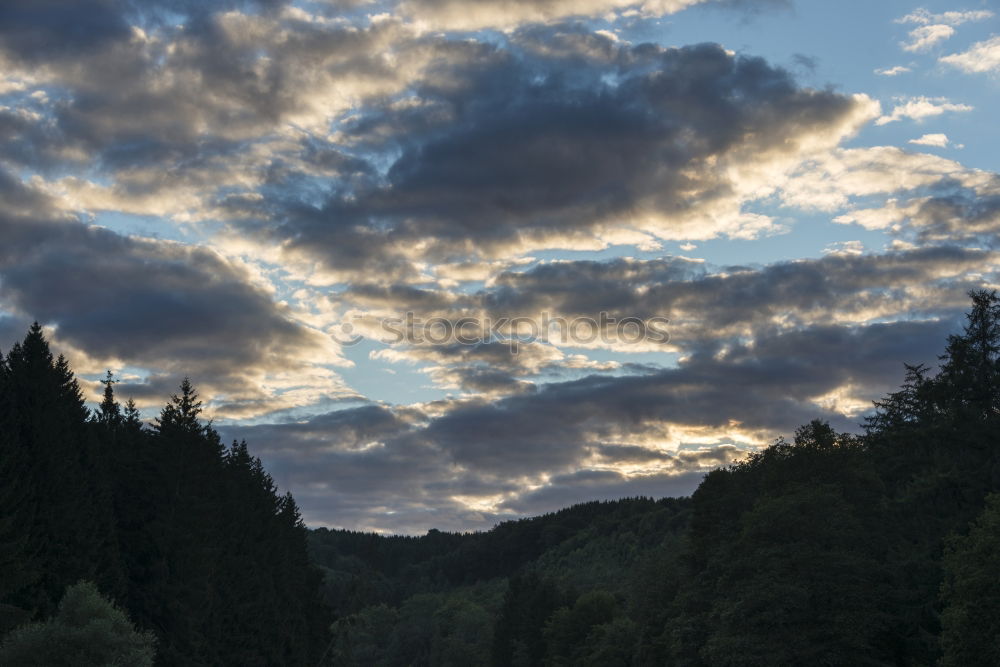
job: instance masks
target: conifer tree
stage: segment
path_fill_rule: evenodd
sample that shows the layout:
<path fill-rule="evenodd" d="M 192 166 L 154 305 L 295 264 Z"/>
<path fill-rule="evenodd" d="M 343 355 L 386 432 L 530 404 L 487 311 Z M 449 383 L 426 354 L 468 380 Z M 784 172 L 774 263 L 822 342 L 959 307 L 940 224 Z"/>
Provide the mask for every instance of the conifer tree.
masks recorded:
<path fill-rule="evenodd" d="M 81 578 L 88 578 L 99 582 L 109 590 L 120 591 L 121 585 L 108 480 L 99 444 L 85 428 L 88 413 L 78 384 L 64 358 L 54 359 L 39 323 L 34 323 L 22 343 L 15 345 L 6 357 L 4 413 L 7 448 L 18 463 L 7 484 L 21 489 L 9 491 L 17 496 L 20 507 L 13 520 L 16 532 L 24 540 L 26 553 L 34 562 L 40 574 L 36 582 L 12 594 L 20 605 L 40 613 L 51 612 L 67 585 Z"/>
<path fill-rule="evenodd" d="M 245 443 L 237 443 L 226 453 L 216 430 L 199 420 L 203 405 L 188 378 L 161 411 L 152 429 L 146 429 L 132 399 L 122 408 L 115 395 L 115 377 L 108 371 L 101 402 L 92 414 L 86 409 L 80 389 L 65 358 L 54 359 L 37 323 L 21 343 L 0 359 L 0 573 L 0 634 L 25 621 L 50 619 L 64 587 L 84 577 L 125 606 L 139 627 L 156 632 L 159 665 L 236 665 L 315 664 L 326 644 L 330 617 L 320 598 L 321 577 L 309 561 L 301 516 L 291 495 L 279 496 L 273 481 Z M 21 639 L 37 639 L 53 628 L 38 626 Z"/>
<path fill-rule="evenodd" d="M 1000 298 L 995 291 L 978 290 L 969 293 L 973 303 L 963 333 L 950 336 L 946 350 L 941 358 L 943 362 L 939 379 L 942 399 L 948 402 L 958 417 L 980 420 L 994 418 L 1000 415 Z"/>
<path fill-rule="evenodd" d="M 37 508 L 30 485 L 25 478 L 25 471 L 30 469 L 31 463 L 27 450 L 20 445 L 20 440 L 12 427 L 15 422 L 13 401 L 9 391 L 10 383 L 6 359 L 0 353 L 0 422 L 3 426 L 0 430 L 0 571 L 3 575 L 0 579 L 0 637 L 15 626 L 31 617 L 32 609 L 22 593 L 38 582 L 41 576 L 37 562 L 31 558 L 28 539 L 25 527 L 31 524 Z"/>

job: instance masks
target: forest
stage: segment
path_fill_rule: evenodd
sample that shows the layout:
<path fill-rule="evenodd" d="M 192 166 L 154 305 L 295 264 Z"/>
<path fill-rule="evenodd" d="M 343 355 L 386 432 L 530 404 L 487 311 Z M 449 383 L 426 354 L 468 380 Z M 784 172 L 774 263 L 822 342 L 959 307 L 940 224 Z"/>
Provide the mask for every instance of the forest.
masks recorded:
<path fill-rule="evenodd" d="M 875 403 L 859 434 L 839 433 L 820 420 L 726 468 L 709 472 L 691 498 L 638 498 L 586 503 L 546 515 L 502 523 L 489 532 L 460 534 L 431 531 L 417 538 L 304 527 L 292 495 L 282 495 L 245 442 L 224 446 L 215 430 L 199 418 L 202 403 L 187 380 L 148 426 L 131 402 L 118 404 L 110 373 L 101 405 L 90 411 L 65 358 L 54 359 L 37 324 L 0 361 L 0 665 L 470 665 L 519 666 L 1000 665 L 1000 384 L 1000 299 L 994 291 L 976 291 L 963 330 L 948 338 L 937 367 L 905 366 L 902 386 Z"/>
<path fill-rule="evenodd" d="M 246 442 L 224 446 L 215 430 L 200 420 L 201 402 L 188 380 L 163 408 L 151 427 L 144 425 L 133 403 L 118 404 L 109 373 L 103 400 L 95 411 L 87 408 L 78 383 L 64 358 L 54 358 L 38 324 L 0 362 L 0 665 L 316 665 L 325 647 L 331 618 L 320 596 L 321 575 L 308 559 L 307 532 L 291 494 L 281 495 L 259 461 L 248 453 Z"/>

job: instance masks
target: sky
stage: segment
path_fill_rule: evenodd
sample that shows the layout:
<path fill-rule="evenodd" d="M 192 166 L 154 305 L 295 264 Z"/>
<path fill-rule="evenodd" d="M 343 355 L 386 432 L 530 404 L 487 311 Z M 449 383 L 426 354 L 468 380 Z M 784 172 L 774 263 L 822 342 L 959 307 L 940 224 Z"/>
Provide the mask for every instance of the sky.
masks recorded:
<path fill-rule="evenodd" d="M 689 495 L 707 470 L 734 461 L 817 418 L 855 433 L 876 399 L 901 384 L 905 363 L 934 365 L 948 334 L 960 329 L 971 289 L 996 287 L 1000 265 L 1000 8 L 989 2 L 770 0 L 8 0 L 0 5 L 0 352 L 38 320 L 95 401 L 106 369 L 151 420 L 186 375 L 205 401 L 205 415 L 227 440 L 246 439 L 282 489 L 293 491 L 308 524 L 392 533 L 488 529 L 496 522 L 595 499 Z"/>

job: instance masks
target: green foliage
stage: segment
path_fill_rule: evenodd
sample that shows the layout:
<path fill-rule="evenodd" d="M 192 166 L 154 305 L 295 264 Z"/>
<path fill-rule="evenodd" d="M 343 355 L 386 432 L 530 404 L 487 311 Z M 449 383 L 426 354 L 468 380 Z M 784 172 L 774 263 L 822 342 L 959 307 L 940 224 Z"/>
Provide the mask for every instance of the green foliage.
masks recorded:
<path fill-rule="evenodd" d="M 466 596 L 456 596 L 450 595 L 444 597 L 443 603 L 434 611 L 434 618 L 436 627 L 432 655 L 431 664 L 447 667 L 460 667 L 466 665 L 484 665 L 489 663 L 488 648 L 492 642 L 494 615 L 479 602 Z"/>
<path fill-rule="evenodd" d="M 378 667 L 390 664 L 390 639 L 398 622 L 399 616 L 398 611 L 384 604 L 380 604 L 366 608 L 359 612 L 339 619 L 332 625 L 333 647 L 328 664 L 350 667 L 360 667 L 368 665 Z"/>
<path fill-rule="evenodd" d="M 488 664 L 490 643 L 493 630 L 494 615 L 485 605 L 492 607 L 494 594 L 486 589 L 457 589 L 447 594 L 419 594 L 407 599 L 398 609 L 381 603 L 339 619 L 333 625 L 333 641 L 327 664 L 362 667 L 384 665 L 436 665 L 454 667 Z"/>
<path fill-rule="evenodd" d="M 566 667 L 587 663 L 596 647 L 589 645 L 588 641 L 597 628 L 602 628 L 611 624 L 615 618 L 617 604 L 613 595 L 604 591 L 592 591 L 582 595 L 570 606 L 562 607 L 550 615 L 545 625 L 544 634 L 546 646 L 544 664 L 554 667 Z"/>
<path fill-rule="evenodd" d="M 524 667 L 540 665 L 547 654 L 546 645 L 545 626 L 548 619 L 565 603 L 567 595 L 551 581 L 531 572 L 511 578 L 496 624 L 490 662 L 497 667 L 516 664 Z"/>
<path fill-rule="evenodd" d="M 940 664 L 946 667 L 959 667 L 1000 664 L 1000 494 L 991 494 L 986 501 L 986 507 L 973 524 L 968 534 L 950 540 L 944 559 L 945 578 L 942 587 L 941 597 L 946 606 L 942 613 L 942 630 L 941 639 L 943 654 Z"/>
<path fill-rule="evenodd" d="M 579 661 L 575 664 L 585 667 L 628 667 L 635 664 L 640 664 L 636 655 L 640 643 L 639 624 L 628 617 L 618 616 L 610 622 L 592 627 L 586 639 L 585 645 L 578 653 Z"/>
<path fill-rule="evenodd" d="M 124 613 L 101 595 L 94 583 L 82 582 L 68 588 L 53 618 L 45 622 L 25 625 L 10 633 L 0 645 L 0 664 L 8 665 L 50 667 L 149 667 L 153 666 L 155 641 L 151 632 L 138 632 Z"/>

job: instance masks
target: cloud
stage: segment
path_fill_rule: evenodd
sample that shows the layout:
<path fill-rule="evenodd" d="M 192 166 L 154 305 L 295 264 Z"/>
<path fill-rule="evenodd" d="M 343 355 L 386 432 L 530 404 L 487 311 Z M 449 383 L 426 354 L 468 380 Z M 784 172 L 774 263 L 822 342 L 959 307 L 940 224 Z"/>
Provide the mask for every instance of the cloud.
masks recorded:
<path fill-rule="evenodd" d="M 965 167 L 957 162 L 926 153 L 911 153 L 891 146 L 834 151 L 806 165 L 784 184 L 780 193 L 789 205 L 831 212 L 846 211 L 833 217 L 834 222 L 860 225 L 870 230 L 884 230 L 896 236 L 898 241 L 913 244 L 984 244 L 991 248 L 997 243 L 1000 230 L 990 212 L 994 201 L 1000 193 L 1000 180 L 995 173 Z M 941 200 L 968 202 L 956 207 L 926 208 L 925 203 Z M 936 216 L 947 213 L 946 221 Z"/>
<path fill-rule="evenodd" d="M 995 177 L 988 172 L 967 168 L 955 161 L 925 153 L 914 153 L 890 146 L 875 146 L 866 148 L 838 149 L 806 162 L 782 184 L 779 195 L 786 206 L 833 213 L 850 206 L 855 200 L 878 196 L 889 208 L 897 202 L 897 195 L 918 196 L 920 192 L 941 183 L 959 183 L 971 188 L 988 190 L 993 187 Z"/>
<path fill-rule="evenodd" d="M 405 345 L 397 343 L 371 355 L 382 362 L 418 365 L 440 388 L 465 391 L 465 396 L 495 397 L 535 392 L 541 383 L 585 373 L 642 373 L 650 370 L 626 363 L 595 362 L 577 350 L 607 349 L 626 355 L 638 352 L 673 352 L 684 358 L 701 350 L 720 350 L 742 340 L 821 325 L 856 326 L 873 321 L 911 317 L 935 317 L 940 310 L 960 307 L 968 290 L 980 285 L 981 271 L 995 271 L 998 261 L 991 252 L 957 247 L 930 247 L 878 254 L 866 254 L 857 242 L 835 248 L 823 259 L 777 263 L 763 268 L 723 267 L 710 273 L 703 264 L 679 258 L 546 262 L 525 270 L 501 272 L 479 293 L 451 294 L 442 291 L 355 286 L 338 294 L 339 306 L 372 324 L 356 328 L 377 340 L 386 340 L 377 325 L 379 318 L 394 317 L 401 321 L 405 310 L 419 321 L 469 322 L 473 329 L 464 332 L 481 339 L 489 334 L 477 330 L 477 324 L 520 318 L 538 323 L 534 338 L 515 347 L 501 341 L 463 345 L 452 340 Z M 567 327 L 547 328 L 544 322 L 573 322 L 583 317 L 596 323 L 605 315 L 614 323 L 631 317 L 668 319 L 669 343 L 659 339 L 640 342 L 616 335 L 613 326 L 606 337 L 585 341 L 566 335 Z M 924 222 L 914 217 L 913 226 L 924 229 Z"/>
<path fill-rule="evenodd" d="M 122 12 L 122 3 L 103 0 L 84 0 L 64 6 L 60 2 L 23 0 L 12 0 L 0 6 L 0 42 L 6 50 L 30 62 L 59 57 L 68 57 L 87 53 L 100 48 L 108 42 L 128 39 L 130 32 L 129 24 Z"/>
<path fill-rule="evenodd" d="M 742 210 L 747 198 L 762 196 L 778 172 L 851 134 L 874 114 L 872 100 L 798 87 L 786 72 L 753 58 L 737 57 L 712 44 L 676 49 L 623 44 L 578 26 L 537 26 L 512 33 L 505 47 L 418 32 L 390 18 L 359 27 L 273 3 L 220 5 L 216 13 L 192 4 L 152 5 L 138 15 L 128 6 L 103 2 L 101 11 L 120 11 L 128 31 L 97 34 L 71 58 L 51 57 L 41 69 L 23 64 L 42 55 L 15 38 L 3 44 L 18 73 L 41 77 L 46 96 L 28 98 L 16 112 L 0 110 L 0 143 L 10 161 L 45 174 L 44 187 L 67 211 L 117 211 L 189 222 L 227 220 L 231 225 L 215 242 L 228 254 L 252 253 L 314 284 L 331 283 L 365 273 L 375 264 L 388 281 L 419 278 L 421 262 L 453 259 L 472 250 L 478 262 L 514 257 L 537 248 L 594 249 L 627 242 L 654 248 L 660 239 L 755 238 L 782 230 L 771 217 Z M 622 172 L 632 180 L 627 187 L 614 185 Z M 97 162 L 101 174 L 88 174 L 83 166 Z M 542 173 L 551 183 L 544 192 L 537 185 Z"/>
<path fill-rule="evenodd" d="M 631 377 L 593 377 L 548 385 L 529 396 L 512 396 L 491 402 L 453 401 L 399 409 L 375 406 L 339 411 L 297 423 L 224 428 L 225 437 L 247 438 L 281 485 L 296 489 L 311 524 L 415 533 L 434 527 L 465 530 L 488 527 L 501 518 L 541 511 L 586 498 L 676 494 L 691 490 L 702 472 L 724 463 L 815 416 L 832 417 L 837 428 L 849 428 L 856 422 L 835 413 L 846 406 L 862 405 L 900 378 L 901 360 L 933 361 L 940 340 L 959 317 L 958 309 L 946 320 L 872 325 L 865 327 L 826 327 L 762 337 L 751 346 L 735 346 L 723 354 L 698 354 L 677 368 Z"/>
<path fill-rule="evenodd" d="M 940 62 L 947 64 L 969 73 L 978 73 L 996 71 L 1000 71 L 1000 35 L 974 44 L 970 49 L 964 52 L 953 54 L 940 58 Z"/>
<path fill-rule="evenodd" d="M 910 42 L 902 45 L 903 50 L 913 52 L 925 51 L 930 49 L 934 45 L 951 37 L 955 32 L 954 28 L 950 26 L 942 24 L 937 24 L 933 25 L 927 25 L 916 28 L 909 33 Z"/>
<path fill-rule="evenodd" d="M 875 125 L 882 125 L 906 119 L 920 120 L 950 112 L 965 112 L 972 111 L 974 107 L 963 104 L 955 104 L 942 97 L 934 98 L 921 96 L 910 98 L 905 98 L 893 108 L 891 113 L 880 117 L 875 121 Z"/>
<path fill-rule="evenodd" d="M 925 243 L 941 242 L 945 240 L 960 240 L 968 243 L 983 242 L 995 245 L 1000 236 L 1000 188 L 993 187 L 991 194 L 986 194 L 954 184 L 949 188 L 942 187 L 929 196 L 916 202 L 911 221 L 918 229 L 921 241 Z"/>
<path fill-rule="evenodd" d="M 855 240 L 838 242 L 828 245 L 823 252 L 824 254 L 845 255 L 860 255 L 864 254 L 864 245 L 861 241 Z"/>
<path fill-rule="evenodd" d="M 391 94 L 406 86 L 432 54 L 395 21 L 378 22 L 362 28 L 294 12 L 273 10 L 256 13 L 197 11 L 192 15 L 178 25 L 146 18 L 114 38 L 98 30 L 88 34 L 88 47 L 67 57 L 22 43 L 20 38 L 2 39 L 0 49 L 13 73 L 32 77 L 48 96 L 24 102 L 34 113 L 20 121 L 34 136 L 32 151 L 16 151 L 27 166 L 43 169 L 55 163 L 99 164 L 106 173 L 118 174 L 117 195 L 156 194 L 168 200 L 179 181 L 192 180 L 205 187 L 223 172 L 234 172 L 215 187 L 260 186 L 283 157 L 297 163 L 310 156 L 301 147 L 306 138 L 318 136 L 320 142 L 332 120 L 364 98 Z M 246 4 L 233 2 L 205 6 L 217 9 Z M 42 16 L 32 9 L 24 20 Z M 219 169 L 226 162 L 242 169 Z M 175 12 L 182 3 L 165 3 Z M 36 66 L 25 58 L 45 59 Z M 304 166 L 329 166 L 313 161 Z M 108 12 L 112 3 L 100 3 Z M 143 11 L 156 12 L 155 5 Z"/>
<path fill-rule="evenodd" d="M 461 389 L 468 394 L 487 397 L 535 391 L 536 385 L 524 378 L 533 378 L 543 374 L 558 375 L 570 372 L 584 372 L 611 371 L 622 367 L 619 362 L 594 362 L 581 355 L 569 355 L 553 346 L 533 341 L 514 346 L 506 342 L 493 341 L 470 344 L 452 343 L 399 346 L 375 351 L 371 354 L 372 358 L 392 363 L 431 364 L 422 368 L 433 380 L 436 386 L 445 389 Z"/>
<path fill-rule="evenodd" d="M 127 237 L 62 216 L 46 196 L 0 171 L 4 201 L 0 211 L 0 230 L 5 241 L 0 250 L 0 301 L 4 309 L 51 326 L 56 343 L 69 353 L 77 370 L 94 373 L 105 367 L 137 366 L 148 369 L 159 394 L 155 402 L 162 402 L 184 375 L 190 375 L 210 395 L 216 416 L 248 416 L 351 394 L 333 372 L 321 366 L 343 363 L 339 348 L 323 333 L 295 321 L 288 308 L 277 304 L 246 269 L 205 248 L 152 239 Z M 143 386 L 124 383 L 140 399 L 148 398 Z"/>
<path fill-rule="evenodd" d="M 429 30 L 475 30 L 485 28 L 508 29 L 530 23 L 550 23 L 576 17 L 596 17 L 632 10 L 647 16 L 659 16 L 676 13 L 691 6 L 704 3 L 709 0 L 484 0 L 470 4 L 461 0 L 403 0 L 396 9 L 400 15 Z M 756 0 L 748 4 L 766 6 L 776 3 Z"/>
<path fill-rule="evenodd" d="M 896 23 L 910 23 L 922 25 L 943 24 L 956 26 L 968 22 L 982 21 L 994 17 L 994 12 L 987 10 L 949 11 L 938 14 L 932 13 L 922 8 L 895 20 Z"/>
<path fill-rule="evenodd" d="M 924 9 L 919 9 L 914 12 L 896 20 L 895 23 L 912 24 L 918 24 L 918 27 L 909 32 L 909 42 L 902 45 L 903 50 L 914 52 L 926 51 L 936 44 L 953 36 L 955 32 L 954 26 L 958 26 L 968 22 L 975 22 L 985 20 L 993 17 L 994 13 L 988 10 L 950 11 L 939 14 L 934 14 Z"/>
<path fill-rule="evenodd" d="M 420 103 L 363 111 L 343 129 L 345 141 L 384 148 L 395 156 L 381 186 L 332 197 L 319 206 L 293 205 L 278 211 L 260 210 L 253 230 L 303 261 L 327 265 L 333 282 L 351 277 L 349 272 L 379 264 L 388 280 L 416 274 L 412 260 L 442 262 L 457 256 L 514 257 L 538 248 L 595 249 L 615 243 L 653 244 L 660 239 L 753 238 L 777 230 L 770 218 L 741 210 L 746 198 L 759 196 L 780 173 L 797 165 L 805 155 L 831 147 L 875 115 L 872 100 L 797 87 L 789 74 L 759 59 L 736 56 L 711 43 L 677 49 L 621 46 L 604 39 L 606 49 L 597 61 L 537 53 L 538 34 L 530 32 L 517 35 L 524 49 L 474 49 L 469 56 L 440 67 L 420 91 Z M 564 44 L 580 45 L 577 32 L 568 32 Z M 284 221 L 279 227 L 266 223 L 272 215 Z"/>
<path fill-rule="evenodd" d="M 900 74 L 911 72 L 911 68 L 906 66 L 892 66 L 894 67 L 887 68 L 875 69 L 874 73 L 882 76 L 886 76 L 890 77 L 897 76 Z"/>
<path fill-rule="evenodd" d="M 946 134 L 940 133 L 936 133 L 932 134 L 925 134 L 916 139 L 911 139 L 908 143 L 917 145 L 928 146 L 943 148 L 949 146 L 949 140 Z"/>
<path fill-rule="evenodd" d="M 732 337 L 752 337 L 762 332 L 795 329 L 822 324 L 862 324 L 873 319 L 896 318 L 923 311 L 928 317 L 942 307 L 954 308 L 964 300 L 964 293 L 971 285 L 962 276 L 996 264 L 996 257 L 985 251 L 948 247 L 937 247 L 876 255 L 835 254 L 819 259 L 777 263 L 763 268 L 725 267 L 714 274 L 694 269 L 681 260 L 614 260 L 606 262 L 563 262 L 546 264 L 526 272 L 501 274 L 496 291 L 484 297 L 495 313 L 528 314 L 544 311 L 567 316 L 588 315 L 606 311 L 614 315 L 633 314 L 640 317 L 659 315 L 670 319 L 671 344 L 689 351 L 703 345 L 718 345 Z M 938 280 L 943 303 L 931 296 Z"/>
<path fill-rule="evenodd" d="M 33 63 L 56 60 L 64 61 L 88 56 L 113 44 L 128 41 L 134 34 L 134 26 L 153 28 L 182 21 L 192 25 L 205 21 L 211 14 L 242 10 L 266 15 L 276 13 L 287 4 L 287 0 L 214 0 L 208 3 L 195 0 L 145 0 L 141 3 L 124 0 L 78 0 L 68 5 L 56 0 L 6 0 L 0 8 L 0 48 L 18 59 Z"/>
<path fill-rule="evenodd" d="M 218 0 L 208 3 L 169 0 L 135 3 L 128 0 L 81 0 L 68 9 L 48 0 L 13 0 L 0 9 L 0 57 L 6 74 L 27 92 L 45 92 L 49 98 L 39 103 L 30 128 L 35 135 L 30 154 L 20 151 L 22 158 L 38 168 L 71 159 L 84 166 L 97 157 L 105 169 L 126 173 L 136 168 L 198 165 L 215 156 L 248 158 L 247 142 L 279 146 L 276 135 L 290 140 L 306 133 L 322 139 L 333 121 L 368 99 L 387 97 L 406 89 L 429 64 L 448 58 L 456 43 L 425 35 L 396 17 L 351 23 L 347 16 L 312 14 L 281 0 Z M 556 0 L 496 4 L 478 1 L 474 12 L 463 2 L 457 11 L 450 3 L 431 0 L 402 5 L 437 15 L 513 17 L 516 23 L 537 11 L 556 17 L 588 9 L 587 5 Z M 650 11 L 672 12 L 703 0 L 652 0 L 644 5 Z M 587 0 L 598 14 L 625 3 L 614 0 Z M 269 164 L 253 165 L 263 171 Z"/>
<path fill-rule="evenodd" d="M 901 361 L 934 363 L 941 340 L 958 325 L 969 288 L 982 284 L 984 270 L 996 271 L 997 259 L 990 251 L 956 247 L 928 247 L 881 254 L 833 253 L 822 258 L 781 263 L 761 268 L 727 267 L 710 274 L 701 263 L 675 258 L 651 260 L 559 261 L 499 274 L 484 291 L 474 295 L 408 288 L 355 287 L 341 297 L 384 308 L 413 307 L 423 316 L 479 312 L 527 315 L 543 310 L 568 315 L 600 311 L 654 313 L 671 316 L 672 341 L 683 353 L 676 368 L 629 369 L 629 375 L 593 375 L 569 381 L 502 389 L 405 408 L 369 407 L 302 422 L 226 430 L 226 436 L 247 437 L 282 484 L 301 490 L 310 523 L 397 532 L 420 532 L 433 526 L 462 530 L 487 527 L 502 518 L 543 511 L 585 498 L 683 494 L 704 472 L 814 417 L 830 418 L 838 428 L 854 428 L 871 401 L 900 380 Z M 425 359 L 441 370 L 472 374 L 476 361 L 500 383 L 525 382 L 528 373 L 561 361 L 560 354 L 535 345 L 526 349 L 523 363 L 501 345 L 464 348 L 443 347 L 404 351 L 396 361 Z"/>

